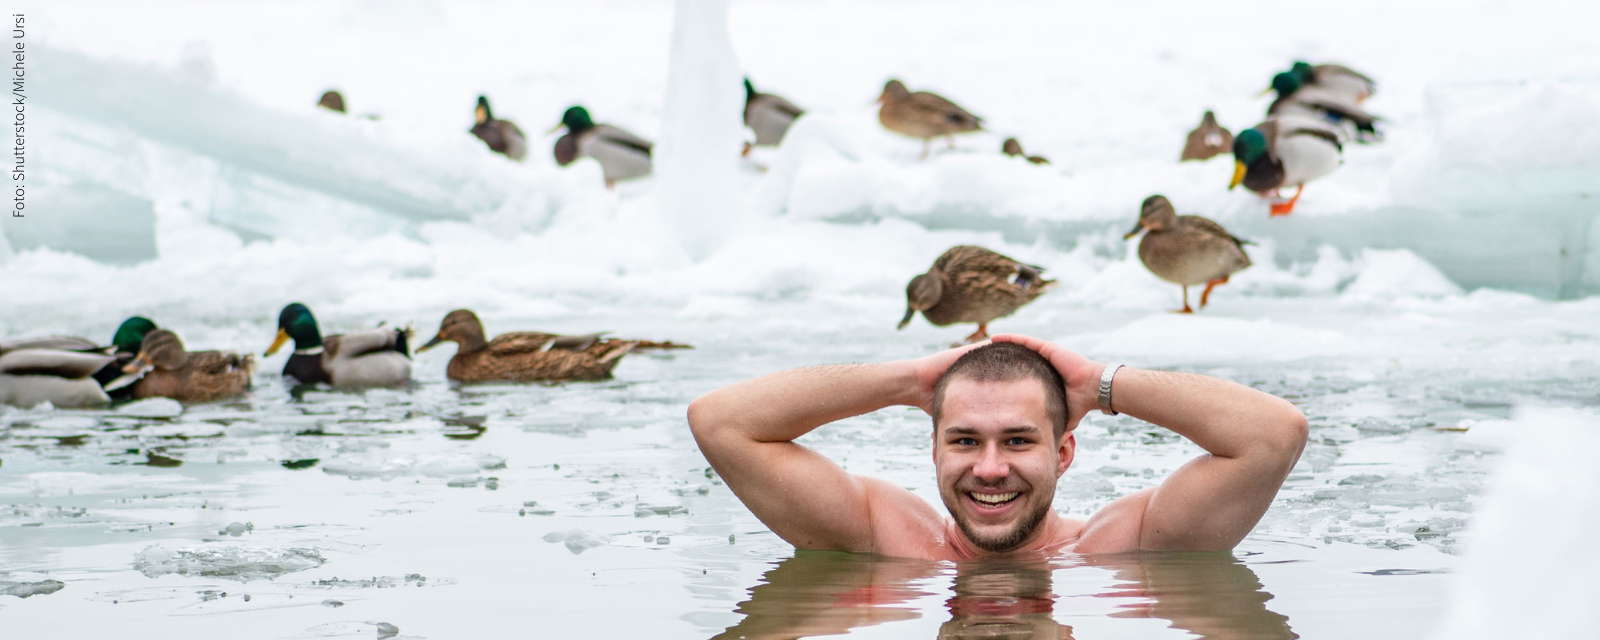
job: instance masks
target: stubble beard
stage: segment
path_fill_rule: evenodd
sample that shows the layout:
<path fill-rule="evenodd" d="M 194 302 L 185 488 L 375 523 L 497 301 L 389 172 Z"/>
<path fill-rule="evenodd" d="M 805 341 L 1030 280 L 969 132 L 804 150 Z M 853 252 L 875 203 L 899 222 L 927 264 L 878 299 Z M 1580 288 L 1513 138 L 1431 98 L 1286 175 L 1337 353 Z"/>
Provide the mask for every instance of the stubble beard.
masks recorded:
<path fill-rule="evenodd" d="M 947 501 L 946 506 L 964 536 L 976 546 L 985 551 L 993 553 L 1003 553 L 1015 550 L 1030 538 L 1048 515 L 1052 507 L 1051 501 L 1042 502 L 1021 520 L 1007 533 L 998 537 L 981 537 L 971 529 L 961 510 L 957 509 Z M 958 493 L 955 499 L 960 501 L 961 497 Z"/>

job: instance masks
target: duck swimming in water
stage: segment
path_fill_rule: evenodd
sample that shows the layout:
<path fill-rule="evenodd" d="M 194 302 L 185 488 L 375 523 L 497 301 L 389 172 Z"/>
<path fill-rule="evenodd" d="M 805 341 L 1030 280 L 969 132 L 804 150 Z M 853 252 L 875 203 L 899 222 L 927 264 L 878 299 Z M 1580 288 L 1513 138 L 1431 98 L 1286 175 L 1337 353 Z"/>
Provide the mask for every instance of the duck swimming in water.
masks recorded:
<path fill-rule="evenodd" d="M 207 402 L 231 398 L 249 390 L 256 365 L 251 356 L 228 351 L 207 351 L 189 352 L 175 333 L 159 328 L 145 335 L 135 359 L 124 367 L 124 372 L 139 377 L 131 385 L 132 398 L 164 397 L 188 403 Z"/>
<path fill-rule="evenodd" d="M 307 307 L 300 303 L 290 303 L 280 313 L 277 336 L 264 354 L 270 357 L 292 338 L 295 348 L 283 371 L 283 375 L 304 384 L 326 383 L 337 388 L 399 385 L 409 381 L 411 368 L 408 347 L 409 334 L 405 329 L 380 328 L 326 336 L 321 335 L 317 322 Z"/>
<path fill-rule="evenodd" d="M 639 341 L 601 338 L 601 334 L 569 336 L 539 332 L 509 332 L 488 340 L 481 322 L 473 311 L 458 308 L 443 319 L 436 337 L 417 349 L 419 353 L 448 341 L 458 343 L 458 349 L 447 365 L 447 378 L 462 382 L 601 380 L 608 378 L 623 356 L 639 345 Z"/>

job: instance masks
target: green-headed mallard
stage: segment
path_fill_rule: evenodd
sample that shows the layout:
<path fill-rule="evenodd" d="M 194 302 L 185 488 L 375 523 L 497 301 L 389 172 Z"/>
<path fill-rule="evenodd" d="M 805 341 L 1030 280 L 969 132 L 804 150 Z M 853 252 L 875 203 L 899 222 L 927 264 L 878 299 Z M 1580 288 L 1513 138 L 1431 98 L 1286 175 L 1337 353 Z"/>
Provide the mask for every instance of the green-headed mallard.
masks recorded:
<path fill-rule="evenodd" d="M 1325 91 L 1338 99 L 1358 104 L 1370 96 L 1375 90 L 1375 82 L 1369 77 L 1344 66 L 1333 64 L 1311 65 L 1302 61 L 1295 61 L 1290 70 L 1274 75 L 1269 91 L 1276 91 L 1280 98 L 1288 97 L 1304 89 L 1315 88 Z"/>
<path fill-rule="evenodd" d="M 941 96 L 928 92 L 910 92 L 902 82 L 892 78 L 886 84 L 879 98 L 880 103 L 879 120 L 886 129 L 908 136 L 922 139 L 924 143 L 923 158 L 928 155 L 931 138 L 943 136 L 947 138 L 950 148 L 954 147 L 953 134 L 981 130 L 982 119 Z"/>
<path fill-rule="evenodd" d="M 107 354 L 31 347 L 0 352 L 0 403 L 23 407 L 31 407 L 47 402 L 58 408 L 78 408 L 106 405 L 111 399 L 92 376 L 97 371 L 115 361 L 115 357 Z"/>
<path fill-rule="evenodd" d="M 492 151 L 502 154 L 515 161 L 522 161 L 526 154 L 526 145 L 524 135 L 516 125 L 508 120 L 502 120 L 494 118 L 486 96 L 479 95 L 475 109 L 475 123 L 470 132 L 484 142 Z"/>
<path fill-rule="evenodd" d="M 787 99 L 777 95 L 757 92 L 747 77 L 743 82 L 746 90 L 746 103 L 744 111 L 744 123 L 757 135 L 753 144 L 747 143 L 743 153 L 748 154 L 752 146 L 778 146 L 792 123 L 805 112 Z"/>
<path fill-rule="evenodd" d="M 1179 161 L 1204 160 L 1229 151 L 1233 141 L 1233 134 L 1218 124 L 1212 111 L 1206 110 L 1199 126 L 1188 134 L 1185 145 Z"/>
<path fill-rule="evenodd" d="M 1007 138 L 1002 145 L 1002 151 L 1004 155 L 1024 158 L 1029 162 L 1035 164 L 1051 164 L 1047 158 L 1040 156 L 1031 156 L 1026 154 L 1017 138 Z"/>
<path fill-rule="evenodd" d="M 1138 248 L 1139 258 L 1152 273 L 1183 288 L 1183 306 L 1180 313 L 1193 313 L 1187 298 L 1187 286 L 1205 284 L 1200 303 L 1200 308 L 1205 308 L 1210 293 L 1215 286 L 1226 283 L 1231 275 L 1252 264 L 1242 247 L 1246 242 L 1230 234 L 1219 224 L 1206 218 L 1190 215 L 1178 216 L 1169 200 L 1162 195 L 1152 195 L 1142 203 L 1139 219 L 1134 229 L 1124 236 L 1127 240 L 1145 231 Z"/>
<path fill-rule="evenodd" d="M 318 106 L 338 113 L 346 113 L 346 108 L 344 99 L 341 93 L 336 90 L 327 90 L 320 98 L 318 102 Z"/>
<path fill-rule="evenodd" d="M 598 380 L 607 379 L 622 357 L 639 345 L 638 341 L 600 338 L 601 334 L 570 336 L 538 332 L 513 332 L 501 334 L 488 341 L 480 319 L 469 309 L 457 309 L 446 315 L 436 336 L 418 349 L 419 353 L 447 341 L 457 342 L 458 350 L 448 363 L 447 378 L 462 382 Z"/>
<path fill-rule="evenodd" d="M 1342 163 L 1342 148 L 1338 132 L 1327 125 L 1310 118 L 1286 116 L 1272 118 L 1240 133 L 1232 142 L 1237 167 L 1229 186 L 1230 190 L 1242 183 L 1245 187 L 1262 195 L 1278 198 L 1278 189 L 1291 186 L 1296 187 L 1296 194 L 1289 200 L 1272 202 L 1269 214 L 1273 216 L 1290 215 L 1301 194 L 1305 183 L 1329 174 Z"/>
<path fill-rule="evenodd" d="M 385 327 L 322 337 L 314 316 L 304 304 L 290 303 L 280 313 L 277 335 L 264 355 L 271 356 L 292 338 L 295 346 L 282 374 L 302 384 L 326 383 L 340 388 L 399 385 L 409 381 L 411 368 L 407 343 L 407 330 Z"/>
<path fill-rule="evenodd" d="M 932 325 L 943 326 L 958 323 L 978 323 L 978 329 L 964 340 L 973 343 L 988 337 L 986 325 L 993 320 L 1008 316 L 1052 287 L 1056 281 L 1042 279 L 1043 268 L 1021 263 L 1001 254 L 980 247 L 963 245 L 951 248 L 939 257 L 927 272 L 912 279 L 906 288 L 907 310 L 897 328 L 904 329 L 919 310 Z"/>
<path fill-rule="evenodd" d="M 158 329 L 154 322 L 144 317 L 134 316 L 122 322 L 114 334 L 109 351 L 117 359 L 94 374 L 94 378 L 103 385 L 109 385 L 124 375 L 123 367 L 133 361 L 139 352 L 144 338 L 150 333 Z M 108 388 L 107 391 L 113 399 L 121 400 L 132 397 L 134 385 L 123 385 L 113 388 Z"/>
<path fill-rule="evenodd" d="M 135 359 L 124 367 L 123 372 L 138 377 L 131 385 L 132 398 L 166 397 L 183 402 L 207 402 L 229 398 L 248 391 L 255 368 L 253 357 L 229 351 L 206 351 L 188 352 L 176 334 L 168 330 L 157 329 L 144 336 Z"/>
<path fill-rule="evenodd" d="M 607 187 L 613 187 L 616 182 L 647 176 L 652 172 L 652 151 L 653 143 L 621 128 L 606 124 L 596 124 L 583 106 L 572 106 L 564 112 L 561 123 L 551 130 L 551 134 L 564 128 L 568 131 L 556 141 L 552 152 L 559 166 L 566 166 L 577 160 L 580 156 L 594 158 L 601 166 Z"/>

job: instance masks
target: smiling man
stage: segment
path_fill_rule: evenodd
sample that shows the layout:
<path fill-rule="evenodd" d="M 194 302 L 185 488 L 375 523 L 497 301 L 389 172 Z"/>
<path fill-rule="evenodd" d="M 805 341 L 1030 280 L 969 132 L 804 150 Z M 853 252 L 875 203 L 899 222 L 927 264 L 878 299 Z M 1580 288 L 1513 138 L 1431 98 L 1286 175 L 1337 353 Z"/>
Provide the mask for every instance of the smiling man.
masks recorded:
<path fill-rule="evenodd" d="M 785 371 L 725 387 L 697 399 L 689 408 L 689 423 L 703 453 L 737 496 L 773 531 L 798 548 L 839 550 L 938 560 L 959 560 L 1014 552 L 1107 553 L 1157 549 L 1228 550 L 1258 523 L 1305 445 L 1308 424 L 1288 401 L 1234 383 L 1192 374 L 1140 370 L 1097 362 L 1053 344 L 1026 336 L 1001 335 L 993 343 L 950 350 L 915 360 L 861 365 L 833 365 Z M 1159 486 L 1121 497 L 1086 520 L 1061 517 L 1053 508 L 1056 482 L 1072 463 L 1076 446 L 1074 427 L 1092 409 L 1133 416 L 1181 434 L 1208 452 L 1178 469 Z M 896 405 L 917 406 L 933 416 L 933 452 L 939 492 L 950 517 L 905 489 L 882 480 L 852 474 L 793 440 L 827 423 Z"/>

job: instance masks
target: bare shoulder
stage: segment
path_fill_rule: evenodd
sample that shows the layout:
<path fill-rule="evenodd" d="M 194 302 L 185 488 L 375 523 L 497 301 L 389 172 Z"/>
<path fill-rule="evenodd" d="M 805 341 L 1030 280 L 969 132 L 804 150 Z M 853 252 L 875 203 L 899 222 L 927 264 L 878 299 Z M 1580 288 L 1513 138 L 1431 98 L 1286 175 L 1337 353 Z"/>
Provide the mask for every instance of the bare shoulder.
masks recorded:
<path fill-rule="evenodd" d="M 931 504 L 904 488 L 882 479 L 858 476 L 859 481 L 868 499 L 873 540 L 873 552 L 889 556 L 931 558 L 941 557 L 945 554 L 939 551 L 946 547 L 945 534 L 945 519 Z"/>
<path fill-rule="evenodd" d="M 1144 515 L 1157 488 L 1149 488 L 1119 498 L 1097 512 L 1084 523 L 1075 551 L 1079 553 L 1119 553 L 1139 550 Z"/>

